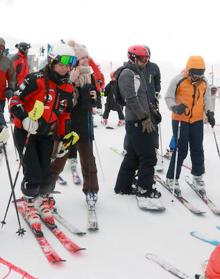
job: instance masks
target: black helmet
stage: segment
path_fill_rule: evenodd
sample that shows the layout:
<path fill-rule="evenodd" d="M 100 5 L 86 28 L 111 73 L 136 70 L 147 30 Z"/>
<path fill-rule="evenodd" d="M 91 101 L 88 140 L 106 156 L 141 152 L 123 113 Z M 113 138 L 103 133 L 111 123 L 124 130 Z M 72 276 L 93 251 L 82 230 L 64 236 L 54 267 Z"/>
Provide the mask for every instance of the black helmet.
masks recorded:
<path fill-rule="evenodd" d="M 25 54 L 29 51 L 28 50 L 31 46 L 29 43 L 21 42 L 20 43 L 15 45 L 15 46 L 21 53 Z"/>

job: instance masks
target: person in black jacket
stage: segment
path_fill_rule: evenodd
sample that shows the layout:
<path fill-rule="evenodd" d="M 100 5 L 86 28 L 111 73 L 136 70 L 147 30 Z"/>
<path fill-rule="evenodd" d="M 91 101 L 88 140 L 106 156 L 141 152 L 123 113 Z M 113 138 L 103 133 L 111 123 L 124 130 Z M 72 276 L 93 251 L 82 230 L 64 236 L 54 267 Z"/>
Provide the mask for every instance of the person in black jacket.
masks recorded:
<path fill-rule="evenodd" d="M 109 114 L 111 110 L 119 112 L 118 113 L 119 118 L 118 125 L 119 126 L 123 126 L 124 124 L 124 118 L 125 120 L 124 114 L 122 108 L 119 104 L 116 103 L 115 97 L 115 93 L 114 93 L 116 89 L 117 83 L 114 76 L 114 72 L 113 71 L 110 75 L 111 77 L 111 81 L 106 85 L 105 90 L 104 96 L 107 97 L 105 105 L 105 110 L 103 116 L 102 124 L 105 125 L 107 125 Z"/>

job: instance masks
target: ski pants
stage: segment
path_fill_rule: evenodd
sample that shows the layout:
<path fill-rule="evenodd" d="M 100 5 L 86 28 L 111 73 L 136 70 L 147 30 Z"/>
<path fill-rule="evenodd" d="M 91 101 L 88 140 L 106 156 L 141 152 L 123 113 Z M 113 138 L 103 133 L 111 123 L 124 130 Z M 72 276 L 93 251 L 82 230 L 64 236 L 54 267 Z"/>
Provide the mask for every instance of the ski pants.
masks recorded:
<path fill-rule="evenodd" d="M 184 160 L 187 156 L 188 150 L 188 145 L 190 148 L 190 153 L 192 164 L 192 169 L 191 171 L 192 175 L 200 176 L 200 175 L 204 174 L 205 170 L 204 163 L 203 137 L 203 120 L 198 121 L 193 123 L 181 122 L 180 131 L 180 136 L 178 140 L 177 139 L 178 125 L 179 121 L 172 120 L 173 135 L 178 146 L 178 153 L 177 166 L 176 179 L 179 179 L 182 165 Z M 176 151 L 174 151 L 172 155 L 170 163 L 167 174 L 167 178 L 174 179 L 174 169 L 175 163 Z"/>
<path fill-rule="evenodd" d="M 85 141 L 79 140 L 76 145 L 76 147 L 79 153 L 82 172 L 83 178 L 83 191 L 85 194 L 89 192 L 98 192 L 99 188 L 97 175 L 97 171 L 95 159 L 93 152 L 92 142 Z M 55 187 L 56 181 L 59 175 L 63 170 L 66 162 L 69 156 L 68 152 L 64 157 L 60 158 L 56 158 L 52 164 L 51 163 L 51 168 L 53 175 L 53 188 Z"/>
<path fill-rule="evenodd" d="M 105 105 L 105 110 L 103 115 L 103 119 L 108 119 L 111 109 L 110 108 L 108 105 Z M 122 107 L 118 105 L 118 109 L 116 110 L 118 114 L 119 120 L 123 120 L 125 119 L 122 109 Z"/>
<path fill-rule="evenodd" d="M 21 189 L 23 194 L 30 197 L 35 197 L 41 194 L 48 194 L 52 191 L 51 186 L 52 179 L 50 167 L 51 156 L 53 147 L 53 136 L 31 135 L 30 136 L 24 158 L 22 158 L 22 153 L 27 136 L 27 132 L 25 130 L 21 129 L 15 127 L 14 131 L 15 143 L 22 163 L 24 176 L 23 180 L 21 184 Z"/>
<path fill-rule="evenodd" d="M 155 133 L 148 134 L 145 130 L 144 134 L 142 131 L 142 125 L 141 121 L 126 121 L 127 148 L 127 152 L 122 162 L 118 175 L 115 187 L 115 193 L 124 192 L 129 192 L 131 189 L 134 177 L 137 170 L 138 170 L 138 185 L 144 189 L 151 189 L 154 182 L 154 167 L 157 161 L 155 149 Z"/>

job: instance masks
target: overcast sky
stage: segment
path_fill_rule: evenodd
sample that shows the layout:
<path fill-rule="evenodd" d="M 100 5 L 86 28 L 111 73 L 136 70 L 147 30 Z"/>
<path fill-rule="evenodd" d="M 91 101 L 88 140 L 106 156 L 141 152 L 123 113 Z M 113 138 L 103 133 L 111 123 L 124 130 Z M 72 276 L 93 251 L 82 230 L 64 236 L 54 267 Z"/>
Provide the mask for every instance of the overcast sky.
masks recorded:
<path fill-rule="evenodd" d="M 220 0 L 186 0 L 182 1 L 176 0 L 110 0 L 24 0 L 0 0 L 0 35 L 8 39 L 9 46 L 12 38 L 33 43 L 47 43 L 55 40 L 72 38 L 86 44 L 90 52 L 97 60 L 124 60 L 128 46 L 135 44 L 145 44 L 150 46 L 152 53 L 152 59 L 156 61 L 167 61 L 182 68 L 185 64 L 186 60 L 189 55 L 196 54 L 202 55 L 208 63 L 217 63 L 220 59 L 220 41 L 219 37 Z"/>

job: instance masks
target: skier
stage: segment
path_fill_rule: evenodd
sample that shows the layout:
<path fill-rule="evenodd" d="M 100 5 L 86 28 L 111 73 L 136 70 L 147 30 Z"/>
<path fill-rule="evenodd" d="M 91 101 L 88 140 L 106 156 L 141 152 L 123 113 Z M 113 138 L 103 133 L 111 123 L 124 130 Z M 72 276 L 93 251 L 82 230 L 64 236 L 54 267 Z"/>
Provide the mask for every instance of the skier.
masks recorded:
<path fill-rule="evenodd" d="M 87 50 L 85 46 L 72 41 L 67 42 L 74 50 L 78 61 L 76 67 L 72 70 L 70 74 L 70 78 L 77 90 L 73 101 L 74 108 L 71 115 L 72 119 L 72 129 L 77 132 L 80 138 L 76 145 L 77 149 L 79 153 L 82 171 L 83 179 L 83 191 L 86 196 L 86 200 L 88 204 L 95 206 L 97 199 L 97 193 L 99 189 L 97 174 L 97 170 L 95 160 L 93 153 L 93 149 L 92 142 L 94 138 L 93 124 L 92 119 L 92 108 L 96 106 L 95 100 L 97 91 L 96 92 L 95 80 L 92 74 L 91 69 L 89 65 L 89 55 Z M 57 165 L 56 178 L 60 173 L 64 167 L 69 155 L 69 151 L 62 159 L 57 158 L 54 163 Z"/>
<path fill-rule="evenodd" d="M 54 226 L 54 218 L 50 210 L 48 202 L 48 197 L 52 189 L 52 175 L 50 167 L 52 153 L 54 142 L 54 136 L 59 138 L 63 144 L 60 149 L 60 154 L 65 153 L 65 144 L 68 146 L 66 136 L 72 131 L 68 125 L 71 114 L 65 111 L 65 106 L 60 98 L 60 92 L 69 96 L 69 102 L 72 102 L 74 91 L 74 87 L 69 81 L 69 73 L 72 67 L 76 62 L 76 58 L 73 49 L 66 45 L 62 44 L 58 44 L 51 47 L 48 57 L 48 62 L 44 69 L 39 72 L 29 74 L 21 85 L 19 90 L 16 95 L 12 98 L 10 106 L 10 111 L 14 120 L 15 128 L 14 132 L 15 136 L 15 142 L 22 162 L 24 177 L 21 185 L 21 189 L 25 200 L 24 207 L 26 218 L 35 232 L 41 231 L 40 216 L 49 226 Z M 35 121 L 29 117 L 29 113 L 35 105 L 36 101 L 41 101 L 44 107 L 42 117 Z M 28 147 L 27 148 L 24 156 L 23 153 L 24 147 Z"/>
<path fill-rule="evenodd" d="M 188 143 L 190 147 L 192 167 L 193 184 L 195 188 L 202 193 L 205 193 L 205 184 L 203 180 L 203 175 L 205 171 L 204 164 L 203 137 L 203 119 L 204 105 L 208 121 L 213 128 L 215 123 L 214 113 L 211 104 L 211 97 L 209 87 L 207 81 L 204 76 L 205 68 L 205 62 L 201 56 L 190 56 L 187 62 L 185 73 L 181 73 L 172 80 L 168 88 L 165 98 L 168 108 L 173 112 L 172 117 L 173 134 L 175 138 L 176 145 L 178 146 L 178 153 L 175 186 L 174 183 L 174 169 L 176 152 L 173 152 L 166 178 L 167 186 L 174 188 L 175 193 L 180 196 L 181 192 L 180 187 L 178 182 L 183 162 L 187 155 L 188 151 Z M 177 139 L 178 129 L 180 129 L 180 135 Z M 177 127 L 180 123 L 180 128 Z"/>
<path fill-rule="evenodd" d="M 118 124 L 118 126 L 123 126 L 124 124 L 124 115 L 122 109 L 122 107 L 118 104 L 117 103 L 115 99 L 115 92 L 114 92 L 117 85 L 117 81 L 116 81 L 114 76 L 114 72 L 111 72 L 110 77 L 111 77 L 111 81 L 106 85 L 104 92 L 104 96 L 107 97 L 105 105 L 105 110 L 103 116 L 102 124 L 105 125 L 106 125 L 108 124 L 108 120 L 109 114 L 111 110 L 116 111 L 117 111 L 119 119 Z"/>
<path fill-rule="evenodd" d="M 159 105 L 159 101 L 161 88 L 161 77 L 160 70 L 157 64 L 150 61 L 151 55 L 151 51 L 149 47 L 147 46 L 145 46 L 148 51 L 149 55 L 149 59 L 144 69 L 144 74 L 146 81 L 147 85 L 147 89 L 149 101 L 151 105 L 156 107 L 158 110 Z M 162 166 L 160 160 L 157 160 L 157 163 L 155 167 L 155 170 L 160 171 L 162 170 Z M 158 141 L 156 149 L 156 152 L 159 148 L 159 133 L 158 135 Z M 157 128 L 157 134 L 158 132 L 158 126 Z"/>
<path fill-rule="evenodd" d="M 14 69 L 16 73 L 16 81 L 17 81 L 16 85 L 16 89 L 17 91 L 19 87 L 23 82 L 25 78 L 29 73 L 28 54 L 29 48 L 31 47 L 29 43 L 21 42 L 15 45 L 15 46 L 18 50 L 18 51 L 11 59 L 13 63 Z"/>
<path fill-rule="evenodd" d="M 212 109 L 215 113 L 215 104 L 218 91 L 218 88 L 215 86 L 211 86 L 211 97 L 212 105 Z"/>
<path fill-rule="evenodd" d="M 12 97 L 14 90 L 16 82 L 16 78 L 14 70 L 13 65 L 10 59 L 5 56 L 4 55 L 5 46 L 5 42 L 3 38 L 0 38 L 0 109 L 3 113 L 4 111 L 4 110 L 6 98 L 9 99 Z"/>
<path fill-rule="evenodd" d="M 129 47 L 128 52 L 128 57 L 129 61 L 122 67 L 126 67 L 120 73 L 118 80 L 118 84 L 121 96 L 125 99 L 126 103 L 125 111 L 127 142 L 127 150 L 119 171 L 115 187 L 115 193 L 119 193 L 130 194 L 132 191 L 132 185 L 136 170 L 138 170 L 137 192 L 136 194 L 138 202 L 148 208 L 152 206 L 160 204 L 161 193 L 155 188 L 153 188 L 154 180 L 154 167 L 157 161 L 155 149 L 155 124 L 150 109 L 147 94 L 146 95 L 147 87 L 143 70 L 147 63 L 149 58 L 149 54 L 146 47 L 139 45 Z"/>

